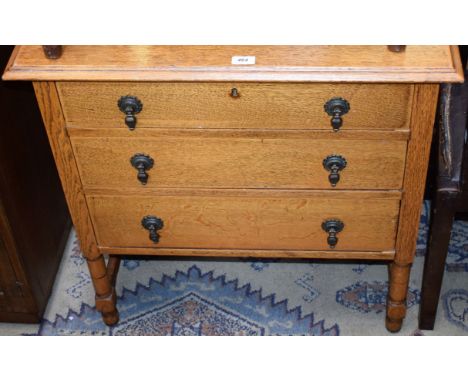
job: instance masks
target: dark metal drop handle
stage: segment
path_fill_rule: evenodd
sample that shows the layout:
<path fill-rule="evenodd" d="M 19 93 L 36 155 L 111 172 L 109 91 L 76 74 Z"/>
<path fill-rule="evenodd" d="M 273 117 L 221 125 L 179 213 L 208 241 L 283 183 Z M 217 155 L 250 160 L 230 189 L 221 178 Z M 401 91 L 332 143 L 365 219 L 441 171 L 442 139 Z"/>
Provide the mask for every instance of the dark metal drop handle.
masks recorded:
<path fill-rule="evenodd" d="M 340 179 L 340 172 L 347 166 L 347 162 L 345 158 L 339 155 L 330 155 L 323 160 L 323 165 L 326 170 L 330 172 L 328 179 L 332 187 L 336 187 L 336 186 Z"/>
<path fill-rule="evenodd" d="M 342 98 L 338 97 L 334 97 L 325 103 L 324 108 L 327 114 L 331 116 L 331 126 L 335 132 L 339 131 L 343 124 L 342 116 L 350 111 L 350 106 L 349 102 Z"/>
<path fill-rule="evenodd" d="M 140 100 L 136 97 L 132 96 L 124 96 L 119 99 L 118 104 L 119 110 L 125 114 L 125 123 L 131 131 L 136 128 L 137 119 L 135 115 L 142 111 L 143 105 Z"/>
<path fill-rule="evenodd" d="M 143 227 L 149 231 L 149 239 L 155 243 L 159 243 L 160 236 L 158 232 L 156 232 L 160 230 L 164 227 L 164 223 L 163 220 L 155 216 L 150 215 L 143 217 L 143 218 L 141 222 Z"/>
<path fill-rule="evenodd" d="M 129 128 L 130 130 L 134 130 L 136 127 L 136 122 L 137 120 L 135 115 L 134 114 L 133 110 L 129 109 L 126 109 L 125 112 L 126 114 L 125 119 L 125 123 Z"/>
<path fill-rule="evenodd" d="M 137 177 L 140 182 L 144 185 L 146 185 L 149 176 L 148 175 L 146 172 L 146 167 L 143 165 L 145 164 L 140 164 L 137 166 L 138 172 Z"/>
<path fill-rule="evenodd" d="M 338 239 L 337 234 L 343 230 L 344 228 L 344 223 L 341 221 L 337 219 L 328 219 L 322 223 L 322 228 L 327 234 L 328 232 L 327 242 L 330 248 L 330 249 L 334 249 L 338 243 Z"/>
<path fill-rule="evenodd" d="M 146 171 L 150 170 L 154 164 L 154 160 L 150 156 L 143 154 L 135 154 L 130 160 L 131 165 L 138 171 L 137 175 L 137 179 L 140 181 L 142 185 L 146 185 L 148 181 L 149 176 Z"/>

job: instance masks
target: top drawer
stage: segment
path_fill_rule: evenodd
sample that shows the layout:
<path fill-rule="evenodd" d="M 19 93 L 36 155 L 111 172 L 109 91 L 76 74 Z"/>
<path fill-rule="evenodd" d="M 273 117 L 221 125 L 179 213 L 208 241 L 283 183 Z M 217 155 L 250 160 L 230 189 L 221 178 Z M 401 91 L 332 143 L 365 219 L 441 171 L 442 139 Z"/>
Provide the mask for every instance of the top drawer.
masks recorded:
<path fill-rule="evenodd" d="M 196 128 L 250 128 L 283 129 L 332 129 L 330 116 L 325 110 L 324 105 L 331 99 L 338 97 L 348 101 L 350 108 L 342 117 L 342 129 L 408 129 L 413 91 L 413 84 L 342 84 L 266 83 L 171 83 L 73 82 L 59 82 L 57 85 L 68 127 L 87 127 L 127 128 L 125 121 L 125 114 L 119 110 L 118 101 L 123 96 L 135 96 L 142 102 L 142 110 L 134 116 L 137 118 L 136 128 L 161 127 Z"/>

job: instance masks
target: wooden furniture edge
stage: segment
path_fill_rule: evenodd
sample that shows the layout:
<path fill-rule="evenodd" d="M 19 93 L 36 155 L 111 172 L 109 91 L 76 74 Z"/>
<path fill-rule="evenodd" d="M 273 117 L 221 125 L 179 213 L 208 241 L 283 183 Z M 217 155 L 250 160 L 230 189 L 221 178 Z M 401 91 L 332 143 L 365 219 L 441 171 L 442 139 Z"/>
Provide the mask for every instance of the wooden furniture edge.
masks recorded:
<path fill-rule="evenodd" d="M 15 70 L 13 68 L 13 67 L 20 48 L 20 46 L 15 46 L 9 59 L 3 73 L 2 79 L 5 80 L 4 76 L 11 71 Z"/>
<path fill-rule="evenodd" d="M 225 66 L 212 67 L 172 68 L 168 66 L 148 68 L 140 68 L 121 70 L 109 67 L 97 70 L 91 67 L 85 69 L 75 70 L 66 69 L 66 67 L 57 65 L 43 69 L 33 66 L 16 67 L 16 57 L 22 46 L 16 46 L 9 63 L 3 75 L 3 80 L 58 81 L 173 81 L 189 81 L 194 82 L 211 81 L 220 82 L 233 81 L 256 82 L 260 81 L 279 82 L 357 82 L 380 83 L 422 83 L 463 82 L 463 71 L 461 67 L 459 54 L 457 46 L 450 46 L 449 51 L 451 55 L 452 68 L 414 69 L 399 69 L 386 67 L 381 69 L 370 68 L 350 68 L 332 69 L 324 67 L 288 67 L 270 66 L 254 67 L 250 68 Z"/>
<path fill-rule="evenodd" d="M 58 171 L 67 202 L 83 253 L 86 259 L 96 294 L 96 309 L 101 312 L 104 322 L 110 325 L 115 324 L 118 320 L 118 313 L 116 309 L 116 298 L 115 291 L 109 279 L 104 258 L 100 252 L 95 239 L 94 230 L 90 216 L 85 195 L 81 185 L 79 173 L 65 125 L 65 122 L 55 82 L 33 82 L 37 99 Z"/>
<path fill-rule="evenodd" d="M 34 82 L 33 85 L 49 139 L 51 148 L 57 165 L 57 168 L 72 217 L 73 222 L 83 251 L 88 254 L 98 253 L 97 245 L 94 239 L 94 232 L 91 221 L 89 218 L 88 209 L 85 196 L 80 183 L 77 181 L 80 179 L 74 156 L 73 150 L 65 126 L 65 122 L 54 82 Z"/>
<path fill-rule="evenodd" d="M 171 256 L 218 257 L 241 257 L 254 258 L 259 257 L 266 258 L 315 259 L 351 259 L 388 260 L 394 259 L 395 251 L 315 251 L 285 250 L 231 249 L 204 249 L 166 248 L 130 247 L 126 248 L 120 247 L 115 247 L 99 246 L 101 253 L 117 255 L 150 255 Z"/>
<path fill-rule="evenodd" d="M 202 130 L 198 128 L 141 128 L 137 131 L 132 131 L 122 128 L 91 128 L 73 127 L 67 126 L 68 135 L 72 138 L 135 138 L 139 139 L 144 138 L 204 138 L 208 139 L 213 138 L 229 138 L 240 139 L 245 138 L 250 139 L 254 138 L 277 139 L 307 139 L 347 141 L 352 140 L 370 141 L 375 140 L 384 140 L 407 141 L 411 132 L 405 129 L 399 130 L 361 130 L 357 129 L 342 131 L 338 134 L 332 131 L 327 130 L 305 129 L 285 130 L 281 129 L 224 129 L 208 128 Z"/>
<path fill-rule="evenodd" d="M 438 96 L 439 85 L 429 84 L 422 84 L 417 86 L 411 121 L 412 130 L 408 144 L 405 173 L 403 182 L 404 190 L 402 197 L 400 217 L 398 225 L 398 231 L 397 252 L 396 261 L 405 264 L 411 263 L 413 259 L 416 248 L 416 242 L 421 209 L 421 202 L 423 199 L 430 149 L 432 138 L 432 131 L 434 122 Z"/>
<path fill-rule="evenodd" d="M 99 71 L 75 71 L 71 75 L 59 70 L 38 71 L 37 69 L 20 69 L 11 68 L 3 74 L 3 80 L 55 81 L 87 81 L 104 82 L 109 81 L 140 82 L 144 81 L 153 82 L 228 82 L 232 81 L 245 82 L 259 82 L 318 83 L 418 83 L 463 82 L 463 78 L 455 71 L 428 72 L 414 71 L 396 71 L 392 73 L 385 71 L 318 71 L 294 71 L 290 70 L 280 71 L 268 71 L 264 68 L 249 72 L 245 71 L 231 72 L 207 68 L 206 71 L 157 70 Z"/>
<path fill-rule="evenodd" d="M 331 199 L 348 199 L 352 200 L 356 198 L 362 199 L 366 198 L 386 200 L 401 200 L 403 194 L 398 190 L 331 190 L 309 189 L 290 189 L 270 188 L 266 189 L 256 188 L 202 188 L 198 187 L 194 188 L 157 188 L 151 189 L 139 187 L 112 188 L 92 187 L 87 187 L 86 198 L 103 197 L 126 197 L 137 194 L 141 197 L 176 196 L 207 197 L 246 197 L 259 198 L 263 197 L 270 198 L 283 197 L 309 197 Z"/>
<path fill-rule="evenodd" d="M 61 57 L 63 45 L 43 45 L 42 48 L 43 46 L 44 53 L 47 58 L 54 59 Z M 404 52 L 406 47 L 406 45 L 387 45 L 388 50 L 392 52 Z"/>
<path fill-rule="evenodd" d="M 403 191 L 397 232 L 396 251 L 395 259 L 391 264 L 389 270 L 389 288 L 387 305 L 386 326 L 389 331 L 396 332 L 400 330 L 406 313 L 406 300 L 411 266 L 415 253 L 420 220 L 421 204 L 424 194 L 426 176 L 436 109 L 438 98 L 439 84 L 418 84 L 414 95 L 413 110 L 411 120 L 411 135 L 408 144 L 405 173 L 403 183 Z"/>
<path fill-rule="evenodd" d="M 462 63 L 460 53 L 458 46 L 452 45 L 450 47 L 452 61 L 457 78 L 458 76 L 458 81 L 454 81 L 452 82 L 462 83 L 464 82 L 464 68 L 462 67 Z M 442 81 L 445 82 L 450 82 L 452 81 Z"/>

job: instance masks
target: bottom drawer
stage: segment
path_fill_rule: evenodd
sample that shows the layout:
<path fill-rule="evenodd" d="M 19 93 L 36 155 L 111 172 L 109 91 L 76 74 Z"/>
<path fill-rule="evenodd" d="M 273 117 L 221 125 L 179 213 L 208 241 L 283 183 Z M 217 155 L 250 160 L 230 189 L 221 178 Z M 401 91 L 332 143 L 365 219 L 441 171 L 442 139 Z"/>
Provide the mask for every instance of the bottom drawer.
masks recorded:
<path fill-rule="evenodd" d="M 334 234 L 325 232 L 322 226 L 324 221 L 338 219 L 344 224 L 342 231 L 336 234 L 338 242 L 333 250 L 338 251 L 390 251 L 394 249 L 400 201 L 400 194 L 396 192 L 348 192 L 334 191 L 330 192 L 282 191 L 235 191 L 221 190 L 193 191 L 189 194 L 178 191 L 167 190 L 144 196 L 95 195 L 87 197 L 98 243 L 102 247 L 141 247 L 213 249 L 316 250 L 330 250 L 329 239 Z M 159 235 L 159 243 L 152 242 L 149 231 L 142 226 L 142 219 L 149 215 L 163 220 L 163 229 L 153 231 L 153 239 Z"/>

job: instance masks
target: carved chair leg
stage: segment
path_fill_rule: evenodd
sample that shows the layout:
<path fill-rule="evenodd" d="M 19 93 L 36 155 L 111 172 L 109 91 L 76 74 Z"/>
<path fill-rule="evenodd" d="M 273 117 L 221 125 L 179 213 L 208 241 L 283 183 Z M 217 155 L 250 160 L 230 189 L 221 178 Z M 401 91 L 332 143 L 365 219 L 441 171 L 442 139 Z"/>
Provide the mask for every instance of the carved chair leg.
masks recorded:
<path fill-rule="evenodd" d="M 400 264 L 394 261 L 389 266 L 389 290 L 387 302 L 386 327 L 390 332 L 397 332 L 401 329 L 404 318 L 406 314 L 406 300 L 408 288 L 411 264 Z"/>
<path fill-rule="evenodd" d="M 107 274 L 106 264 L 102 255 L 100 255 L 93 259 L 87 258 L 87 262 L 95 290 L 96 294 L 96 309 L 101 312 L 103 320 L 107 325 L 113 325 L 117 323 L 119 319 L 119 315 L 116 306 L 116 296 L 114 287 L 112 286 Z"/>
<path fill-rule="evenodd" d="M 443 278 L 454 216 L 454 211 L 452 206 L 455 196 L 444 192 L 438 192 L 434 202 L 434 207 L 432 211 L 430 234 L 424 267 L 421 294 L 421 300 L 419 316 L 419 329 L 433 330 L 434 326 Z"/>

